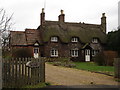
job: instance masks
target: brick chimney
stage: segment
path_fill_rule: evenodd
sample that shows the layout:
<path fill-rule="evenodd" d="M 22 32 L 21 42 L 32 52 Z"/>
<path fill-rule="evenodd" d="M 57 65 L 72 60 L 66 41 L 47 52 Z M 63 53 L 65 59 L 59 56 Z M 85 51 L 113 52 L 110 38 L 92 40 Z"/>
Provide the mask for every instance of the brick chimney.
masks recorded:
<path fill-rule="evenodd" d="M 42 8 L 42 11 L 40 17 L 41 21 L 40 19 L 41 27 L 43 25 L 45 21 L 45 17 L 44 8 Z"/>
<path fill-rule="evenodd" d="M 61 10 L 61 13 L 58 17 L 58 21 L 62 22 L 66 21 L 64 20 L 65 14 L 63 12 L 63 10 Z"/>
<path fill-rule="evenodd" d="M 106 32 L 106 18 L 105 13 L 102 13 L 101 22 L 102 30 L 105 34 Z"/>

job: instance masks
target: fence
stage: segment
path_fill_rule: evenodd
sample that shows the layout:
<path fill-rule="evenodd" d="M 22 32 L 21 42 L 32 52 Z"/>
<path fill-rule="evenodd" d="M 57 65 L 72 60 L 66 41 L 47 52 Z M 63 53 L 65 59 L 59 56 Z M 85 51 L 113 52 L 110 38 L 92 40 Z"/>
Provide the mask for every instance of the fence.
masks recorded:
<path fill-rule="evenodd" d="M 45 64 L 44 60 L 43 60 L 39 58 L 40 59 L 28 58 L 13 58 L 11 59 L 3 59 L 3 87 L 19 87 L 27 85 L 32 85 L 42 82 L 46 81 L 45 80 Z M 33 68 L 33 66 L 31 67 L 26 65 L 27 61 L 28 63 L 29 61 L 33 62 L 37 62 L 33 64 L 35 64 Z M 38 64 L 37 66 L 36 68 L 36 64 Z"/>
<path fill-rule="evenodd" d="M 116 78 L 120 79 L 120 58 L 115 58 L 114 61 L 115 73 L 115 78 Z"/>

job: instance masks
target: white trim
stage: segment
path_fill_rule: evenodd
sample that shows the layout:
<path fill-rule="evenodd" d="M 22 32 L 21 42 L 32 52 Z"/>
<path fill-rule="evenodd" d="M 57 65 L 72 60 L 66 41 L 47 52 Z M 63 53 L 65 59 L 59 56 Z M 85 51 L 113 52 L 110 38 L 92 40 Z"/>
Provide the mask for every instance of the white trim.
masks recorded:
<path fill-rule="evenodd" d="M 37 43 L 35 43 L 34 46 L 39 46 L 39 44 Z"/>

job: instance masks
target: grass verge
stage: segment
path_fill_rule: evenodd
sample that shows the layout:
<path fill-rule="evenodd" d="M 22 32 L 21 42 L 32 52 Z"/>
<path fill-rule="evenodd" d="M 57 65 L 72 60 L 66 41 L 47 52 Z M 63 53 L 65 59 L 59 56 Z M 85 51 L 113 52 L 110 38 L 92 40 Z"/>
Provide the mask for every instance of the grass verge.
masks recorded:
<path fill-rule="evenodd" d="M 77 66 L 73 68 L 84 70 L 95 72 L 104 73 L 102 74 L 112 75 L 113 77 L 114 73 L 114 67 L 112 66 L 98 66 L 96 63 L 92 62 L 72 62 Z"/>

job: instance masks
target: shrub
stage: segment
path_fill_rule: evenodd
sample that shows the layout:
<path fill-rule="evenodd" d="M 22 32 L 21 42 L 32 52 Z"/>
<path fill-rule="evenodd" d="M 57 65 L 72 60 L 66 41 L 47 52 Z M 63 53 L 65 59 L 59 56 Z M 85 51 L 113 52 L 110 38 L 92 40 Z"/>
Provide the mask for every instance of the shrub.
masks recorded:
<path fill-rule="evenodd" d="M 106 65 L 113 66 L 114 61 L 115 60 L 113 59 L 118 57 L 118 53 L 114 51 L 109 51 L 111 50 L 107 51 L 102 52 L 104 53 L 104 56 L 106 64 Z"/>
<path fill-rule="evenodd" d="M 57 62 L 53 62 L 53 65 L 56 66 L 61 66 L 70 67 L 68 68 L 76 67 L 76 65 L 71 62 L 62 62 L 64 61 L 60 62 L 61 61 Z"/>
<path fill-rule="evenodd" d="M 68 57 L 46 57 L 43 59 L 47 62 L 69 62 L 70 60 L 70 58 Z"/>
<path fill-rule="evenodd" d="M 71 68 L 76 67 L 76 65 L 72 63 L 69 63 L 64 66 Z"/>
<path fill-rule="evenodd" d="M 61 64 L 61 62 L 54 62 L 53 65 L 56 66 L 60 66 Z"/>
<path fill-rule="evenodd" d="M 32 57 L 32 56 L 31 52 L 29 48 L 15 48 L 17 49 L 13 49 L 12 53 L 13 57 L 19 58 L 20 57 Z"/>
<path fill-rule="evenodd" d="M 96 64 L 97 62 L 97 65 L 101 66 L 106 65 L 103 52 L 101 52 L 97 54 L 93 59 L 95 62 Z"/>

